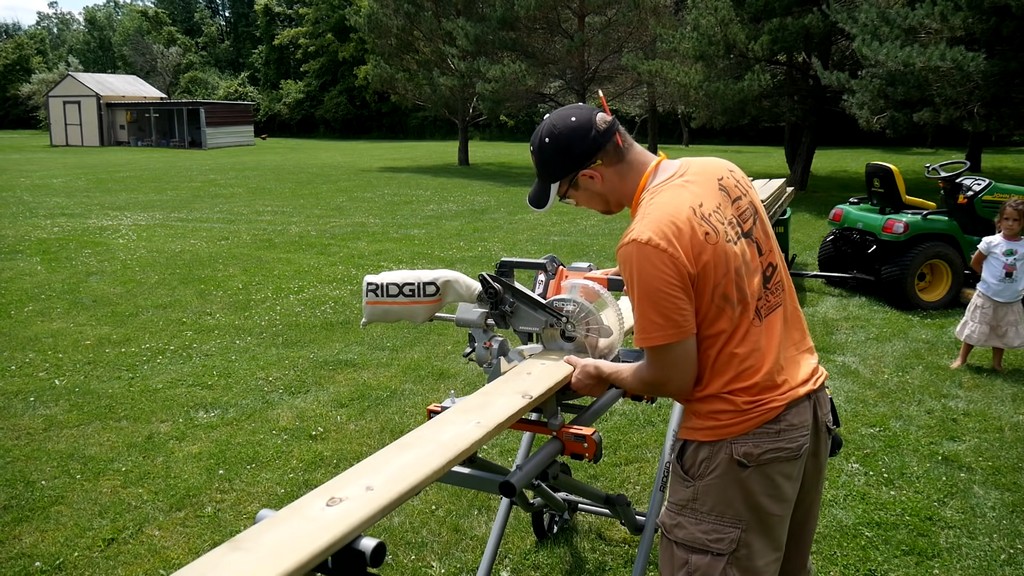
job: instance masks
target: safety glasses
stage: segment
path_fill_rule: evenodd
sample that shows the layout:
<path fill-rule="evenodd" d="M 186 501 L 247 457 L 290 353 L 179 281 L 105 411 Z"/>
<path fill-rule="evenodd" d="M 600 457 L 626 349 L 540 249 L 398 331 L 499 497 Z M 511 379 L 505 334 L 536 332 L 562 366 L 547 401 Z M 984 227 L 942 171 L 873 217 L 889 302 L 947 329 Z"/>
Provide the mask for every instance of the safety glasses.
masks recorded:
<path fill-rule="evenodd" d="M 597 159 L 573 175 L 568 184 L 563 190 L 557 194 L 558 201 L 567 205 L 574 206 L 576 205 L 576 201 L 568 197 L 569 192 L 575 187 L 580 174 L 584 170 L 589 169 L 602 163 L 600 159 Z"/>

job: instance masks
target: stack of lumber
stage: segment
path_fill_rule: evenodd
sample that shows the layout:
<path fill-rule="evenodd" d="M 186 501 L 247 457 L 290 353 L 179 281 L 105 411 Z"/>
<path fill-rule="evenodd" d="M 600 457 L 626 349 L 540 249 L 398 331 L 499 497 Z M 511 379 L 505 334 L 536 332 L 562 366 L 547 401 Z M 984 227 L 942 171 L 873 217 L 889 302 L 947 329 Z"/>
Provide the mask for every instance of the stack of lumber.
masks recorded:
<path fill-rule="evenodd" d="M 794 195 L 794 188 L 786 186 L 786 178 L 777 178 L 773 179 L 753 179 L 752 183 L 769 217 L 769 221 L 773 222 L 781 215 L 792 200 Z"/>

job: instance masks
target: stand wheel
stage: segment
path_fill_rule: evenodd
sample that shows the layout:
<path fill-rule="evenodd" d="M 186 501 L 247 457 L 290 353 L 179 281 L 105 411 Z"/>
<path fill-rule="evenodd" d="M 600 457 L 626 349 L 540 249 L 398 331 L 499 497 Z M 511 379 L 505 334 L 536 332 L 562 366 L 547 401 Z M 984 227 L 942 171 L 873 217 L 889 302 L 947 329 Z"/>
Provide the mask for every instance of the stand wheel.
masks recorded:
<path fill-rule="evenodd" d="M 558 533 L 570 523 L 578 508 L 578 504 L 574 503 L 568 503 L 568 508 L 565 512 L 560 514 L 551 510 L 545 510 L 532 513 L 531 518 L 532 529 L 537 540 L 542 542 L 551 538 Z"/>
<path fill-rule="evenodd" d="M 550 539 L 568 525 L 577 511 L 579 506 L 577 502 L 568 502 L 566 511 L 563 513 L 558 513 L 552 510 L 543 510 L 531 513 L 531 523 L 534 534 L 538 541 L 540 542 Z M 560 463 L 560 473 L 572 477 L 571 469 L 564 463 Z"/>

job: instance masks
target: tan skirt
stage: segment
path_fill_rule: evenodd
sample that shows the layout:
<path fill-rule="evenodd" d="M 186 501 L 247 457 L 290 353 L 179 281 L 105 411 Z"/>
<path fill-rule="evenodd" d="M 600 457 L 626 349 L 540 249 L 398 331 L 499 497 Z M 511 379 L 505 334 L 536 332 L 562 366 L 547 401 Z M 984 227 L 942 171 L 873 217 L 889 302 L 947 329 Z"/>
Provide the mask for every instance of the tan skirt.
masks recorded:
<path fill-rule="evenodd" d="M 1004 303 L 993 300 L 976 290 L 963 317 L 955 330 L 956 337 L 963 342 L 978 347 L 1013 349 L 1024 348 L 1024 307 L 1020 302 Z"/>

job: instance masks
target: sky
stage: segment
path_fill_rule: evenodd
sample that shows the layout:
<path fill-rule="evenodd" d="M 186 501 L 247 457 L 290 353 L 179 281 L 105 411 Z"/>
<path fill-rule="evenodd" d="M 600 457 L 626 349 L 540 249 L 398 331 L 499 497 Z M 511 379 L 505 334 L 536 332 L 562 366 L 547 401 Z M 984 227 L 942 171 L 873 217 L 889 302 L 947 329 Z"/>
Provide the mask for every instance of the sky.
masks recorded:
<path fill-rule="evenodd" d="M 36 11 L 48 12 L 47 4 L 49 0 L 0 0 L 0 20 L 17 20 L 25 27 L 35 23 Z M 80 16 L 81 11 L 84 6 L 102 3 L 102 0 L 57 0 L 62 10 L 75 12 Z"/>

